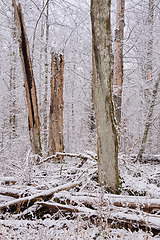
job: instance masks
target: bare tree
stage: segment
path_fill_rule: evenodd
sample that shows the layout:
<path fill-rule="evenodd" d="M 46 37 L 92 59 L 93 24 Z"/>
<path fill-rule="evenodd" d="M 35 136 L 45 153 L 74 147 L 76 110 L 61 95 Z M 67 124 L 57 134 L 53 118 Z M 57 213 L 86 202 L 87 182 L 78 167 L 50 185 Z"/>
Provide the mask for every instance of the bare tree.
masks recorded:
<path fill-rule="evenodd" d="M 148 5 L 148 22 L 147 26 L 148 28 L 147 51 L 147 60 L 146 65 L 147 75 L 146 73 L 147 77 L 147 80 L 152 80 L 152 71 L 153 55 L 153 33 L 154 17 L 154 8 L 155 8 L 154 4 L 154 0 L 149 0 Z"/>
<path fill-rule="evenodd" d="M 93 61 L 93 85 L 94 99 L 96 118 L 97 129 L 98 157 L 98 172 L 99 182 L 107 186 L 111 189 L 116 192 L 118 188 L 118 147 L 117 134 L 114 122 L 114 111 L 112 99 L 111 82 L 111 53 L 110 55 L 111 47 L 111 37 L 110 14 L 110 10 L 111 0 L 91 0 L 91 13 L 92 33 L 93 53 L 92 57 Z"/>
<path fill-rule="evenodd" d="M 149 91 L 146 91 L 146 98 L 148 98 L 147 94 L 151 95 L 151 100 L 149 101 L 147 101 L 147 108 L 149 104 L 149 108 L 147 118 L 144 129 L 143 136 L 141 142 L 141 144 L 137 158 L 138 161 L 142 162 L 143 153 L 145 152 L 146 144 L 148 137 L 149 130 L 152 124 L 153 119 L 153 114 L 155 103 L 157 96 L 159 86 L 160 78 L 160 72 L 157 79 L 154 85 L 153 90 L 150 94 L 150 87 L 149 84 L 152 82 L 153 78 L 152 74 L 153 70 L 153 37 L 154 17 L 154 10 L 155 6 L 154 4 L 154 0 L 148 0 L 148 7 L 147 26 L 147 42 L 146 57 L 145 74 L 146 84 L 149 87 L 144 90 L 149 90 Z"/>
<path fill-rule="evenodd" d="M 148 133 L 150 128 L 152 124 L 153 119 L 152 119 L 155 103 L 157 96 L 159 86 L 160 82 L 160 72 L 158 76 L 158 77 L 153 89 L 152 97 L 152 101 L 150 106 L 149 107 L 148 114 L 146 122 L 144 131 L 141 143 L 141 146 L 136 160 L 142 162 L 143 153 L 144 153 L 146 146 L 147 139 L 148 137 Z"/>

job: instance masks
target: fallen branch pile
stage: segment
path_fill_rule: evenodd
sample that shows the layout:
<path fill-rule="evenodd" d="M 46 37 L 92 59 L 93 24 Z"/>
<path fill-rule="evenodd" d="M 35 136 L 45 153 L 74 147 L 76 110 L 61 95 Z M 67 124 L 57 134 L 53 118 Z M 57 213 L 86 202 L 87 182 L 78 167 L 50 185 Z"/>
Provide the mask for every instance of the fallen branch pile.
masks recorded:
<path fill-rule="evenodd" d="M 9 212 L 16 213 L 18 218 L 22 217 L 25 218 L 31 218 L 31 210 L 33 217 L 37 216 L 43 218 L 45 214 L 49 214 L 53 217 L 53 213 L 62 212 L 64 216 L 69 214 L 70 218 L 74 218 L 79 215 L 83 218 L 88 220 L 97 225 L 103 222 L 107 223 L 111 226 L 136 230 L 140 228 L 144 230 L 151 231 L 156 235 L 160 230 L 160 203 L 159 199 L 148 199 L 147 197 L 131 196 L 108 194 L 100 192 L 92 193 L 83 191 L 84 187 L 86 183 L 83 177 L 84 169 L 79 177 L 74 179 L 78 179 L 48 190 L 41 191 L 35 194 L 24 197 L 11 186 L 6 189 L 4 187 L 0 188 L 0 194 L 13 197 L 17 199 L 0 204 L 0 212 L 2 213 Z M 89 158 L 95 164 L 96 160 L 90 156 L 78 154 L 66 154 L 63 156 L 78 157 L 83 161 L 76 167 L 80 169 Z M 88 177 L 92 174 L 86 171 L 86 176 Z M 41 164 L 49 160 L 49 157 L 40 163 Z M 56 157 L 60 155 L 59 152 Z M 93 170 L 89 172 L 94 172 Z"/>
<path fill-rule="evenodd" d="M 113 225 L 130 228 L 132 230 L 139 229 L 139 228 L 151 230 L 155 235 L 160 229 L 160 215 L 158 215 L 160 210 L 160 203 L 159 199 L 148 199 L 144 197 L 124 196 L 117 195 L 111 194 L 104 194 L 103 196 L 99 195 L 99 196 L 91 194 L 87 195 L 84 193 L 75 193 L 69 194 L 66 191 L 55 194 L 54 199 L 57 202 L 66 202 L 71 205 L 81 205 L 87 208 L 94 209 L 95 216 L 105 216 L 108 222 Z M 95 215 L 95 210 L 97 211 Z M 101 214 L 99 211 L 100 208 Z"/>
<path fill-rule="evenodd" d="M 32 205 L 37 201 L 42 200 L 47 200 L 51 199 L 54 194 L 55 193 L 56 193 L 63 190 L 67 190 L 71 188 L 75 187 L 81 183 L 79 182 L 74 182 L 72 183 L 68 183 L 64 185 L 60 186 L 50 190 L 46 190 L 31 196 L 21 198 L 11 201 L 8 202 L 4 204 L 0 204 L 0 210 L 3 211 L 9 210 L 14 211 L 18 209 L 19 211 L 23 210 Z"/>

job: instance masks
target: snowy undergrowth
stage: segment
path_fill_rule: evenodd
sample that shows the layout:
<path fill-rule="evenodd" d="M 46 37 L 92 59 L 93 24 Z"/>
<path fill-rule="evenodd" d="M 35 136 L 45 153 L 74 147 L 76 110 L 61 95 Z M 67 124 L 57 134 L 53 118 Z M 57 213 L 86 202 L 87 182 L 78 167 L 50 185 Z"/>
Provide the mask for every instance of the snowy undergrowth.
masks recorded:
<path fill-rule="evenodd" d="M 1 224 L 0 231 L 0 239 L 7 240 L 9 239 L 38 240 L 89 240 L 93 239 L 100 240 L 107 239 L 132 240 L 136 239 L 137 240 L 151 240 L 160 238 L 158 237 L 153 237 L 151 233 L 146 233 L 140 230 L 137 232 L 132 232 L 128 230 L 122 229 L 113 229 L 106 226 L 106 228 L 102 230 L 101 227 L 95 227 L 94 225 L 90 225 L 85 222 L 81 219 L 77 218 L 75 221 L 71 220 L 66 220 L 64 217 L 56 221 L 49 219 L 32 221 L 20 220 L 22 221 L 12 220 L 8 220 L 10 221 L 5 220 L 5 227 L 3 226 L 4 220 Z"/>
<path fill-rule="evenodd" d="M 60 210 L 53 215 L 45 214 L 41 220 L 34 216 L 31 220 L 21 219 L 19 221 L 17 214 L 1 214 L 0 221 L 0 239 L 26 239 L 30 240 L 34 239 L 41 240 L 45 239 L 66 240 L 95 239 L 99 240 L 104 239 L 123 239 L 130 240 L 135 239 L 139 240 L 146 239 L 158 239 L 160 236 L 154 236 L 149 232 L 144 232 L 141 230 L 133 232 L 129 230 L 115 228 L 111 228 L 106 222 L 102 221 L 99 225 L 95 225 L 93 222 L 89 221 L 87 217 L 82 218 L 80 214 L 76 212 L 74 216 L 63 214 L 65 213 Z M 82 167 L 78 167 L 81 160 L 74 158 L 69 158 L 65 157 L 65 162 L 61 163 L 46 162 L 38 166 L 34 165 L 33 162 L 32 157 L 27 156 L 27 160 L 22 168 L 20 164 L 15 167 L 12 165 L 3 166 L 3 173 L 0 180 L 1 184 L 1 188 L 6 187 L 4 180 L 8 176 L 13 178 L 17 181 L 14 185 L 6 186 L 9 188 L 18 191 L 22 196 L 31 195 L 47 189 L 53 188 L 74 180 L 81 180 L 82 184 L 74 189 L 70 189 L 68 193 L 77 193 L 82 194 L 97 195 L 97 196 L 105 194 L 105 189 L 102 189 L 98 183 L 97 167 L 97 163 L 95 159 L 90 159 L 84 163 Z M 122 183 L 122 195 L 142 195 L 147 197 L 145 198 L 160 198 L 160 192 L 159 183 L 160 165 L 134 163 L 128 158 L 121 156 L 119 162 L 120 175 Z M 6 202 L 14 198 L 0 195 L 0 203 Z M 99 215 L 110 214 L 109 210 L 106 212 L 102 211 L 101 206 L 99 206 Z"/>
<path fill-rule="evenodd" d="M 138 162 L 134 163 L 133 162 L 130 158 L 126 158 L 126 156 L 121 156 L 119 162 L 120 175 L 122 182 L 122 193 L 132 195 L 137 195 L 146 196 L 152 198 L 160 198 L 160 164 L 148 163 L 143 164 Z"/>

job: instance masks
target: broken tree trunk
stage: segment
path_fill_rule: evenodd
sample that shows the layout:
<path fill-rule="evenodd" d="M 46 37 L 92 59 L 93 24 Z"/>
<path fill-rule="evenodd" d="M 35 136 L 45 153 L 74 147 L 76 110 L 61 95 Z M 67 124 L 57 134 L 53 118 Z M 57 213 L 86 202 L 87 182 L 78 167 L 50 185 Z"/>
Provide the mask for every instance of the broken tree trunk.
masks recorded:
<path fill-rule="evenodd" d="M 26 92 L 27 103 L 28 107 L 28 111 L 29 131 L 30 137 L 32 150 L 33 154 L 36 154 L 41 155 L 41 151 L 40 132 L 40 123 L 38 114 L 38 110 L 37 99 L 35 83 L 33 73 L 31 61 L 30 57 L 29 46 L 27 36 L 25 29 L 24 21 L 20 2 L 17 7 L 16 2 L 17 1 L 13 0 L 12 0 L 13 6 L 14 7 L 17 24 L 19 43 L 19 48 L 22 66 L 24 77 L 24 84 Z"/>
<path fill-rule="evenodd" d="M 61 55 L 55 54 L 57 53 L 52 52 L 51 67 L 51 100 L 50 105 L 49 126 L 49 154 L 54 154 L 57 152 L 63 152 L 64 148 L 63 141 L 63 83 L 64 63 L 64 56 L 60 54 Z"/>

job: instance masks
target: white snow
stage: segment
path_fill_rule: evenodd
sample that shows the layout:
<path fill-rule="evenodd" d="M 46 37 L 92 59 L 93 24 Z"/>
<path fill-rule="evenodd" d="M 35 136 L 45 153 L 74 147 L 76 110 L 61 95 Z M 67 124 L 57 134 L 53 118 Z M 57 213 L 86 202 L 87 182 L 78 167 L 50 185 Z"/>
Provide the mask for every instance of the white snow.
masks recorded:
<path fill-rule="evenodd" d="M 97 167 L 96 156 L 92 157 L 92 153 L 88 159 L 81 168 L 77 167 L 81 160 L 77 159 L 76 161 L 70 159 L 66 157 L 66 161 L 63 164 L 59 163 L 46 162 L 38 166 L 33 165 L 30 172 L 31 186 L 26 186 L 27 182 L 22 183 L 21 180 L 13 186 L 7 186 L 6 190 L 16 193 L 21 192 L 23 197 L 22 200 L 31 199 L 36 196 L 39 197 L 43 194 L 54 194 L 54 198 L 58 198 L 66 203 L 68 198 L 73 203 L 77 203 L 76 208 L 81 212 L 73 213 L 76 218 L 65 215 L 61 209 L 57 213 L 51 214 L 45 214 L 41 220 L 34 217 L 34 212 L 38 205 L 36 204 L 26 210 L 22 213 L 9 215 L 9 213 L 1 214 L 0 225 L 0 239 L 14 239 L 29 239 L 44 240 L 59 239 L 63 240 L 88 239 L 127 239 L 135 240 L 150 239 L 159 239 L 158 235 L 153 237 L 153 233 L 140 231 L 136 232 L 132 232 L 129 230 L 114 228 L 113 229 L 103 221 L 99 226 L 94 224 L 88 220 L 88 216 L 95 215 L 102 216 L 106 218 L 113 217 L 116 219 L 119 217 L 131 218 L 140 221 L 145 220 L 150 225 L 160 226 L 159 215 L 155 218 L 146 214 L 137 209 L 139 215 L 132 210 L 128 214 L 127 202 L 134 202 L 135 196 L 129 196 L 129 194 L 136 195 L 136 202 L 140 204 L 149 204 L 153 203 L 160 204 L 159 198 L 160 194 L 157 177 L 160 169 L 159 165 L 144 164 L 134 163 L 129 159 L 124 163 L 122 156 L 119 161 L 120 174 L 122 182 L 122 195 L 107 194 L 105 189 L 100 187 L 97 181 Z M 0 207 L 6 202 L 6 206 L 17 201 L 10 197 L 6 196 L 0 195 Z M 64 190 L 77 180 L 82 183 L 77 188 L 77 192 L 74 189 Z M 93 205 L 98 210 L 87 209 L 82 203 L 85 201 L 92 201 Z M 115 208 L 112 212 L 113 204 L 120 199 L 125 208 Z M 34 218 L 31 220 L 23 220 L 25 214 L 30 214 Z M 82 219 L 82 211 L 87 218 Z M 1 185 L 0 190 L 4 191 L 4 185 Z M 155 181 L 149 180 L 153 177 L 154 175 Z M 16 169 L 15 177 L 19 173 Z M 105 204 L 102 208 L 100 207 L 102 203 Z M 87 154 L 83 154 L 80 156 L 87 156 Z M 139 196 L 143 193 L 146 196 Z M 62 167 L 61 174 L 59 173 Z M 62 191 L 58 190 L 65 189 Z"/>

